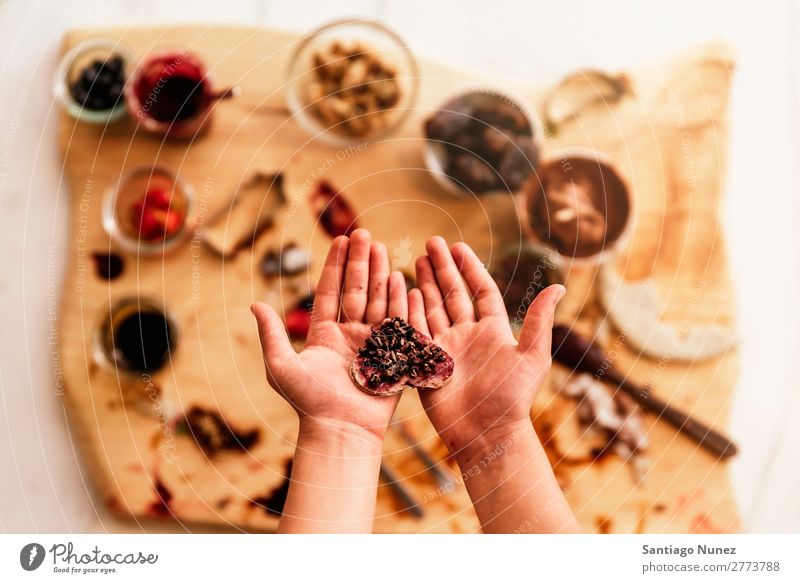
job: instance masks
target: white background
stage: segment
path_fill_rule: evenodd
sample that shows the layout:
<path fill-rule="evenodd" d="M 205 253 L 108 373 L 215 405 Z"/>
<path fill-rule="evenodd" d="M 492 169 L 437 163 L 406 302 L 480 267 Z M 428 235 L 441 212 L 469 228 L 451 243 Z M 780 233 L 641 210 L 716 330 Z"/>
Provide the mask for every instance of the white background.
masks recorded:
<path fill-rule="evenodd" d="M 735 279 L 742 343 L 742 372 L 735 396 L 732 432 L 743 451 L 733 464 L 734 484 L 746 529 L 755 532 L 800 531 L 800 307 L 800 198 L 797 191 L 798 123 L 799 7 L 793 2 L 623 1 L 582 2 L 574 1 L 341 0 L 334 2 L 290 0 L 4 0 L 0 6 L 0 315 L 0 532 L 80 532 L 130 529 L 95 509 L 69 437 L 60 401 L 55 398 L 48 351 L 48 302 L 56 302 L 66 249 L 67 195 L 60 182 L 60 161 L 56 143 L 56 112 L 52 105 L 50 84 L 63 31 L 71 27 L 129 26 L 196 22 L 275 26 L 304 31 L 330 18 L 349 15 L 378 17 L 394 27 L 419 54 L 493 72 L 525 76 L 545 84 L 576 68 L 593 66 L 611 70 L 653 63 L 695 43 L 722 39 L 733 43 L 739 55 L 733 94 L 733 134 L 724 214 Z"/>

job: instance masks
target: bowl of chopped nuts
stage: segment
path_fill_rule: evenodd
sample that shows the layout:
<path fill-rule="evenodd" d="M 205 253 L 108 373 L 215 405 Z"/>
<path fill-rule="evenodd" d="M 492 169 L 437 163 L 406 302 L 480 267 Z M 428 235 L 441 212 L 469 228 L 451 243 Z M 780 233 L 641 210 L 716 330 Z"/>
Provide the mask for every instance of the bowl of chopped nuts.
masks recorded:
<path fill-rule="evenodd" d="M 302 40 L 291 59 L 287 73 L 286 98 L 293 117 L 311 136 L 334 145 L 344 145 L 376 140 L 396 130 L 412 110 L 418 89 L 417 65 L 409 49 L 398 35 L 379 22 L 361 19 L 347 19 L 329 23 L 314 31 Z"/>

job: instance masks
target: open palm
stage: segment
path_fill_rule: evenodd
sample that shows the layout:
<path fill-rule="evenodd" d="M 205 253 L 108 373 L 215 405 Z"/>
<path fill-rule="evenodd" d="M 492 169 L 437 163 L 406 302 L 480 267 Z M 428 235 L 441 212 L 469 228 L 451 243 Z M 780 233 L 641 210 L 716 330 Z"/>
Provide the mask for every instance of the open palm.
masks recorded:
<path fill-rule="evenodd" d="M 316 290 L 310 330 L 304 350 L 298 354 L 293 350 L 282 321 L 273 308 L 261 302 L 252 307 L 258 323 L 268 380 L 273 388 L 283 396 L 300 415 L 366 429 L 382 437 L 399 400 L 399 395 L 377 399 L 361 391 L 351 381 L 349 370 L 357 351 L 370 333 L 371 326 L 390 316 L 407 317 L 407 299 L 403 274 L 389 272 L 389 262 L 386 248 L 380 243 L 371 243 L 370 233 L 358 228 L 350 237 L 339 237 L 332 244 Z"/>
<path fill-rule="evenodd" d="M 538 389 L 550 367 L 550 344 L 554 309 L 564 292 L 562 286 L 553 286 L 544 291 L 531 303 L 518 342 L 513 335 L 500 291 L 474 252 L 466 244 L 458 243 L 450 251 L 442 237 L 433 237 L 427 244 L 427 256 L 420 257 L 416 263 L 418 287 L 409 294 L 409 322 L 430 336 L 456 360 L 453 378 L 444 389 L 437 391 L 420 391 L 420 398 L 433 425 L 454 454 L 486 439 L 488 435 L 522 423 L 530 424 L 530 411 Z"/>

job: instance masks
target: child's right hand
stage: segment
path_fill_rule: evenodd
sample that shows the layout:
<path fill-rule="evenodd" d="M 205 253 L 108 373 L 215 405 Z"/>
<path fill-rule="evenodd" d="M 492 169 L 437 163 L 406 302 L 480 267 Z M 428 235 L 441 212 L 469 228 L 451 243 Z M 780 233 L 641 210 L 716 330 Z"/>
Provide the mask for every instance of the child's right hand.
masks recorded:
<path fill-rule="evenodd" d="M 467 245 L 458 242 L 450 251 L 442 237 L 433 237 L 426 245 L 428 255 L 417 260 L 418 288 L 409 293 L 409 322 L 428 334 L 455 359 L 455 370 L 449 384 L 441 390 L 420 390 L 420 397 L 430 419 L 460 466 L 466 487 L 484 531 L 496 533 L 523 532 L 579 532 L 580 528 L 555 478 L 546 453 L 534 431 L 530 416 L 533 400 L 551 364 L 550 347 L 555 306 L 565 293 L 563 286 L 551 286 L 538 295 L 529 307 L 518 342 L 514 339 L 499 289 L 477 257 Z"/>
<path fill-rule="evenodd" d="M 470 247 L 459 242 L 450 250 L 442 237 L 435 237 L 426 242 L 427 255 L 419 258 L 416 264 L 418 289 L 411 290 L 409 297 L 409 318 L 412 325 L 430 336 L 456 360 L 454 376 L 443 390 L 420 391 L 421 400 L 432 423 L 465 472 L 465 465 L 474 465 L 505 442 L 531 430 L 530 414 L 533 401 L 551 363 L 550 346 L 555 306 L 565 293 L 563 286 L 551 286 L 538 295 L 529 307 L 518 343 L 513 334 L 501 294 L 496 284 Z"/>

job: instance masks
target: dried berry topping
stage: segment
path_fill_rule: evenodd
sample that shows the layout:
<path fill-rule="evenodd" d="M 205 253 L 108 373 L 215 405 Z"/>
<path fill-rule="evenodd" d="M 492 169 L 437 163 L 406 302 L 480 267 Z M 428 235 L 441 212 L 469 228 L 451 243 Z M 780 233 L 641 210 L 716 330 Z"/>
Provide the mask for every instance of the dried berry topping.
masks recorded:
<path fill-rule="evenodd" d="M 197 407 L 193 407 L 186 415 L 185 422 L 187 430 L 193 437 L 202 450 L 209 455 L 226 450 L 248 450 L 257 442 L 260 432 L 256 429 L 244 432 L 238 432 L 231 428 L 227 423 L 218 413 Z"/>
<path fill-rule="evenodd" d="M 364 346 L 359 349 L 359 355 L 362 359 L 362 367 L 368 388 L 375 389 L 398 382 L 402 377 L 418 378 L 421 372 L 432 373 L 436 368 L 436 364 L 446 360 L 446 355 L 442 349 L 426 340 L 409 324 L 399 317 L 386 320 L 372 330 L 371 336 L 366 339 Z"/>

